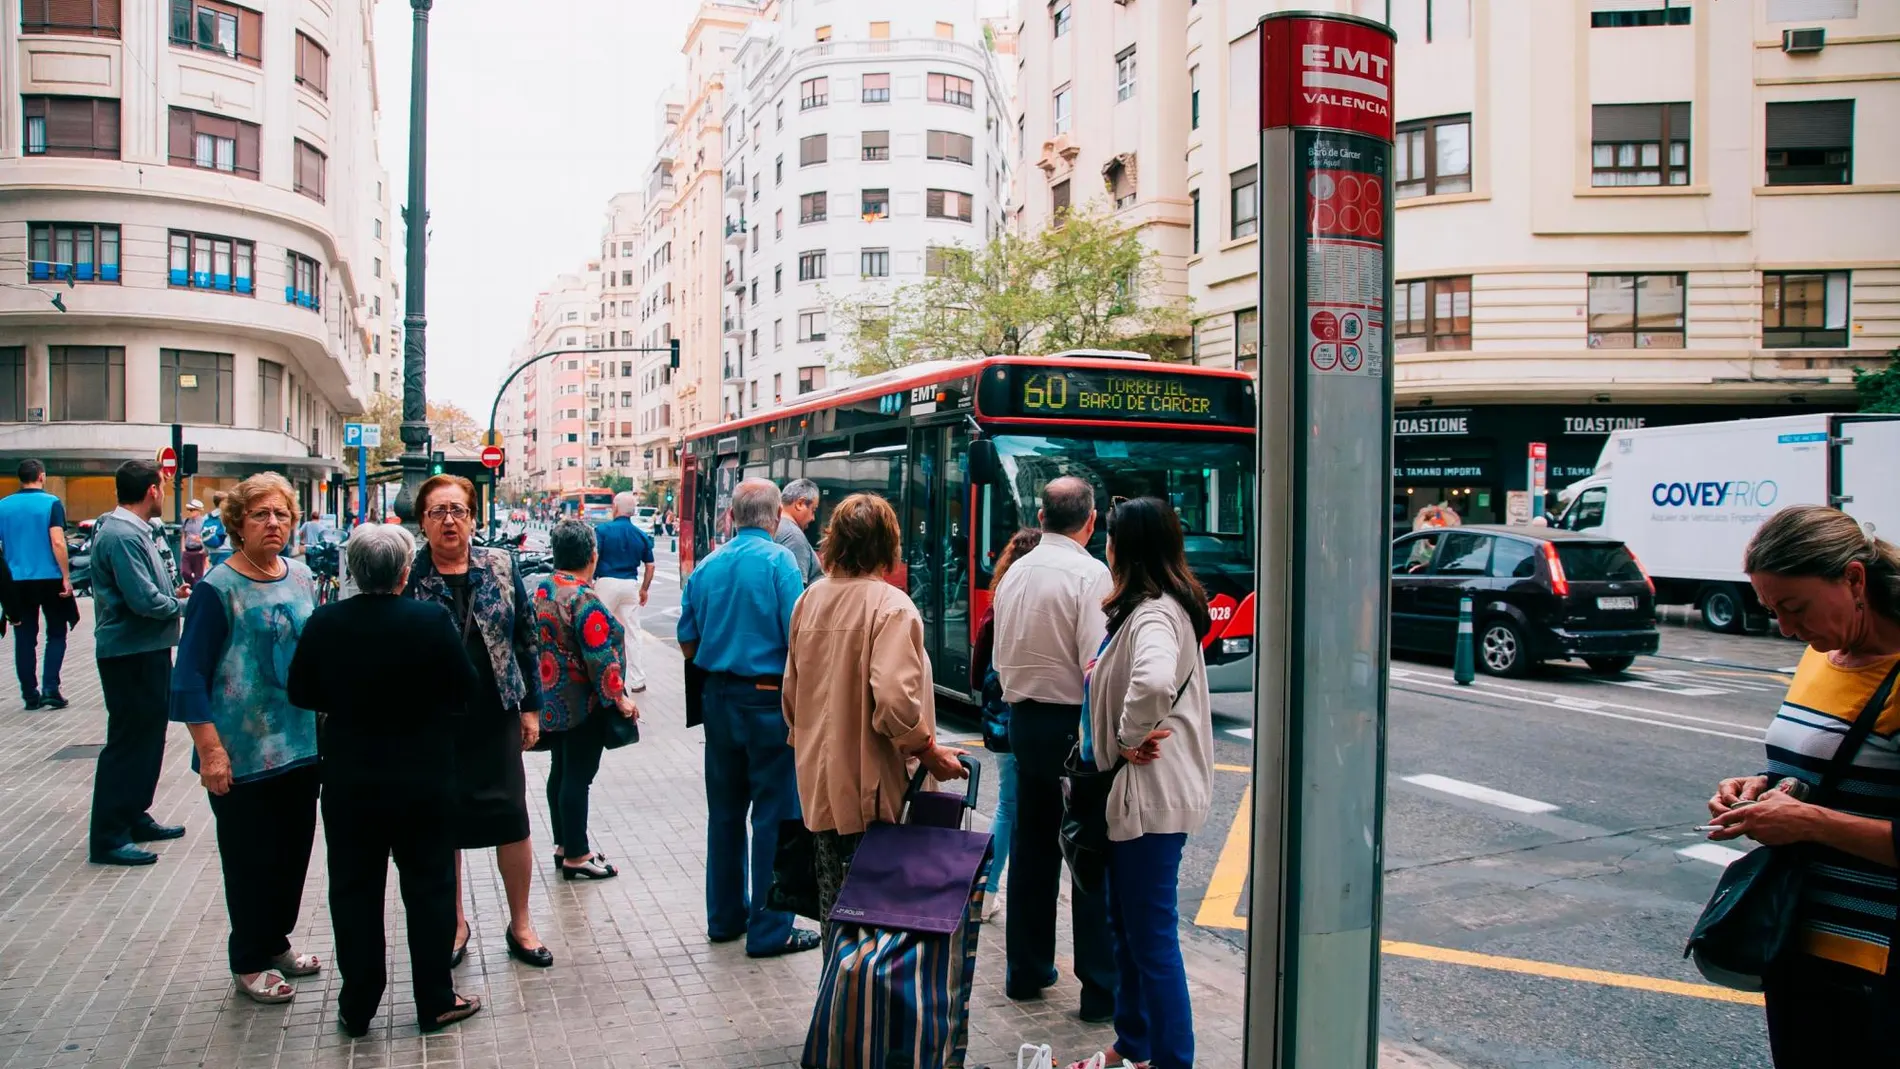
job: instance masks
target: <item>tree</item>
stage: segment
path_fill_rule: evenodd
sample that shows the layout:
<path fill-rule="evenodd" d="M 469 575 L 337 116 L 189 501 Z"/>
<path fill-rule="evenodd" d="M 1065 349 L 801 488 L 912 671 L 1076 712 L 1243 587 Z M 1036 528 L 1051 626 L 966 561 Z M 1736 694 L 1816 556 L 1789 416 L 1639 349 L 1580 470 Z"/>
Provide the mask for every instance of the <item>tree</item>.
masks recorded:
<path fill-rule="evenodd" d="M 597 485 L 616 494 L 632 490 L 634 485 L 631 477 L 617 472 L 607 472 L 596 480 Z"/>
<path fill-rule="evenodd" d="M 1889 354 L 1890 360 L 1885 368 L 1872 371 L 1857 366 L 1854 370 L 1854 379 L 1862 411 L 1877 413 L 1900 413 L 1900 349 Z"/>
<path fill-rule="evenodd" d="M 402 402 L 399 398 L 384 394 L 377 394 L 362 422 L 378 424 L 381 428 L 381 447 L 370 451 L 372 470 L 394 464 L 404 451 L 400 436 Z M 428 403 L 427 414 L 434 446 L 440 448 L 447 443 L 476 444 L 481 441 L 482 430 L 471 415 L 452 403 Z M 346 458 L 351 476 L 355 474 L 353 455 Z"/>
<path fill-rule="evenodd" d="M 1065 212 L 1059 224 L 1029 238 L 1003 234 L 978 251 L 957 246 L 930 250 L 926 280 L 880 291 L 864 291 L 827 301 L 843 346 L 842 368 L 857 375 L 870 375 L 926 360 L 1018 353 L 1045 353 L 1074 348 L 1132 348 L 1169 360 L 1188 329 L 1186 301 L 1160 295 L 1160 270 L 1153 251 L 1142 244 L 1138 235 L 1097 210 Z"/>

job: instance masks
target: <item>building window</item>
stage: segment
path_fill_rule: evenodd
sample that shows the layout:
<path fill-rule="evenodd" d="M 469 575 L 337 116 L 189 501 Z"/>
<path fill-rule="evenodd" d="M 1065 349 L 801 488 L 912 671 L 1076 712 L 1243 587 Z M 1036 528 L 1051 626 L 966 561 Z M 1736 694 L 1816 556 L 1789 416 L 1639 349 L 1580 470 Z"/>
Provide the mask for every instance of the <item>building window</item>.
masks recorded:
<path fill-rule="evenodd" d="M 259 407 L 259 429 L 288 432 L 283 414 L 283 390 L 284 370 L 283 365 L 269 360 L 258 359 Z"/>
<path fill-rule="evenodd" d="M 939 21 L 935 23 L 935 37 L 942 39 L 954 39 L 954 28 L 953 24 L 948 22 Z"/>
<path fill-rule="evenodd" d="M 1066 134 L 1070 128 L 1070 106 L 1072 89 L 1066 85 L 1060 89 L 1056 90 L 1053 96 L 1052 131 L 1057 137 Z"/>
<path fill-rule="evenodd" d="M 34 223 L 29 225 L 30 245 L 27 275 L 31 281 L 66 281 L 116 283 L 120 281 L 120 232 L 117 226 L 82 223 Z"/>
<path fill-rule="evenodd" d="M 832 27 L 829 25 L 823 25 L 816 28 L 815 35 L 815 41 L 819 43 L 829 42 L 832 37 Z"/>
<path fill-rule="evenodd" d="M 320 311 L 321 280 L 319 265 L 315 259 L 287 250 L 285 301 L 315 311 Z"/>
<path fill-rule="evenodd" d="M 222 171 L 256 180 L 259 176 L 259 148 L 261 129 L 258 125 L 172 106 L 169 112 L 169 161 L 171 165 Z"/>
<path fill-rule="evenodd" d="M 26 367 L 24 346 L 0 347 L 0 422 L 24 422 L 27 416 Z"/>
<path fill-rule="evenodd" d="M 1190 129 L 1198 129 L 1200 125 L 1200 92 L 1198 82 L 1198 65 L 1190 68 L 1189 74 L 1190 86 Z"/>
<path fill-rule="evenodd" d="M 784 103 L 782 99 L 775 103 L 775 128 L 782 131 L 784 122 Z"/>
<path fill-rule="evenodd" d="M 930 130 L 927 133 L 927 158 L 933 160 L 941 160 L 966 164 L 974 164 L 973 139 L 968 135 L 948 131 Z"/>
<path fill-rule="evenodd" d="M 782 266 L 775 266 L 773 270 L 773 292 L 776 294 L 782 292 Z"/>
<path fill-rule="evenodd" d="M 1398 124 L 1395 135 L 1394 156 L 1394 195 L 1398 199 L 1431 195 L 1469 192 L 1472 187 L 1470 160 L 1470 115 L 1455 115 Z"/>
<path fill-rule="evenodd" d="M 889 102 L 891 98 L 890 77 L 889 73 L 871 73 L 863 75 L 861 85 L 861 103 L 882 103 Z"/>
<path fill-rule="evenodd" d="M 889 249 L 867 249 L 861 251 L 861 278 L 880 278 L 889 277 L 890 271 Z"/>
<path fill-rule="evenodd" d="M 255 293 L 254 246 L 252 242 L 219 236 L 172 231 L 169 235 L 169 259 L 168 284 L 173 287 L 204 289 L 250 296 Z"/>
<path fill-rule="evenodd" d="M 230 426 L 234 424 L 233 356 L 229 354 L 169 349 L 161 349 L 159 354 L 160 386 L 159 422 Z"/>
<path fill-rule="evenodd" d="M 800 253 L 797 264 L 799 281 L 820 280 L 826 278 L 826 251 L 819 250 Z"/>
<path fill-rule="evenodd" d="M 1764 348 L 1845 347 L 1848 343 L 1849 273 L 1841 271 L 1792 271 L 1763 273 L 1763 344 Z"/>
<path fill-rule="evenodd" d="M 299 31 L 296 35 L 296 62 L 295 81 L 315 92 L 318 96 L 327 98 L 327 71 L 329 59 L 328 52 L 313 39 Z"/>
<path fill-rule="evenodd" d="M 936 189 L 928 189 L 926 199 L 926 216 L 930 218 L 951 219 L 964 222 L 970 222 L 972 218 L 973 197 L 969 194 L 956 191 Z"/>
<path fill-rule="evenodd" d="M 116 38 L 121 37 L 120 18 L 120 0 L 23 0 L 21 7 L 21 33 L 26 34 L 50 33 L 54 34 Z"/>
<path fill-rule="evenodd" d="M 125 351 L 123 347 L 91 346 L 50 346 L 48 350 L 49 420 L 54 421 L 125 422 Z"/>
<path fill-rule="evenodd" d="M 1067 34 L 1072 27 L 1072 16 L 1070 0 L 1060 0 L 1051 7 L 1052 38 L 1059 38 Z"/>
<path fill-rule="evenodd" d="M 1059 222 L 1070 209 L 1071 205 L 1071 190 L 1070 181 L 1066 179 L 1051 186 L 1051 215 Z"/>
<path fill-rule="evenodd" d="M 826 134 L 821 133 L 801 138 L 799 144 L 799 163 L 801 167 L 825 163 L 828 159 L 828 138 Z"/>
<path fill-rule="evenodd" d="M 932 102 L 939 102 L 973 109 L 973 83 L 971 79 L 940 73 L 929 73 L 927 77 L 927 99 Z"/>
<path fill-rule="evenodd" d="M 823 311 L 799 312 L 797 329 L 798 333 L 797 338 L 798 342 L 815 342 L 827 340 L 827 313 Z"/>
<path fill-rule="evenodd" d="M 863 131 L 861 138 L 861 159 L 865 161 L 885 161 L 890 159 L 889 133 L 886 129 L 875 131 Z"/>
<path fill-rule="evenodd" d="M 780 154 L 775 157 L 774 169 L 775 177 L 775 187 L 782 185 L 783 179 L 783 155 Z"/>
<path fill-rule="evenodd" d="M 1257 234 L 1258 228 L 1258 198 L 1257 167 L 1251 166 L 1232 173 L 1230 183 L 1231 238 L 1237 239 Z"/>
<path fill-rule="evenodd" d="M 1605 3 L 1599 0 L 1591 15 L 1591 28 L 1621 28 L 1689 25 L 1691 21 L 1690 0 L 1651 0 L 1649 7 L 1623 0 L 1613 3 Z"/>
<path fill-rule="evenodd" d="M 1680 274 L 1647 275 L 1590 275 L 1588 285 L 1588 344 L 1590 348 L 1620 349 L 1660 348 L 1683 349 L 1686 319 L 1685 276 Z"/>
<path fill-rule="evenodd" d="M 1392 318 L 1395 352 L 1402 354 L 1430 351 L 1462 351 L 1471 349 L 1471 277 L 1457 277 L 1400 281 L 1395 283 Z"/>
<path fill-rule="evenodd" d="M 825 221 L 827 217 L 827 192 L 816 192 L 802 195 L 800 199 L 800 224 L 806 224 Z"/>
<path fill-rule="evenodd" d="M 1136 50 L 1134 46 L 1130 46 L 1115 56 L 1115 71 L 1118 102 L 1127 100 L 1135 96 L 1136 76 Z"/>
<path fill-rule="evenodd" d="M 1200 253 L 1201 243 L 1201 203 L 1200 190 L 1190 190 L 1191 214 L 1191 251 L 1196 254 Z"/>
<path fill-rule="evenodd" d="M 828 103 L 828 77 L 818 77 L 801 82 L 800 107 L 802 111 L 824 106 Z"/>
<path fill-rule="evenodd" d="M 1688 185 L 1690 180 L 1690 103 L 1599 105 L 1593 106 L 1592 153 L 1592 186 L 1635 186 Z"/>
<path fill-rule="evenodd" d="M 170 41 L 173 45 L 217 53 L 253 66 L 261 66 L 261 15 L 249 9 L 213 0 L 172 0 Z"/>
<path fill-rule="evenodd" d="M 803 367 L 798 370 L 798 394 L 810 393 L 823 388 L 825 384 L 826 369 L 820 365 L 810 367 Z"/>
<path fill-rule="evenodd" d="M 1852 183 L 1854 100 L 1841 100 L 1770 103 L 1766 104 L 1766 181 L 1768 185 L 1843 185 Z"/>
<path fill-rule="evenodd" d="M 783 339 L 783 319 L 775 319 L 773 323 L 772 335 L 773 341 L 773 349 L 776 351 L 782 349 Z"/>
<path fill-rule="evenodd" d="M 324 199 L 327 158 L 321 151 L 301 140 L 294 140 L 295 164 L 293 190 L 321 203 Z"/>
<path fill-rule="evenodd" d="M 1257 365 L 1259 356 L 1260 325 L 1258 308 L 1242 309 L 1234 314 L 1236 367 L 1249 368 Z"/>
<path fill-rule="evenodd" d="M 890 21 L 874 21 L 869 23 L 869 38 L 874 41 L 888 41 L 890 37 Z M 874 50 L 882 50 L 885 46 L 874 46 Z"/>
<path fill-rule="evenodd" d="M 1115 209 L 1120 210 L 1133 206 L 1137 200 L 1134 171 L 1127 165 L 1130 161 L 1127 157 L 1117 157 L 1102 169 L 1108 194 Z"/>
<path fill-rule="evenodd" d="M 967 262 L 967 257 L 963 250 L 955 247 L 926 246 L 924 266 L 926 277 L 941 277 L 951 273 L 952 268 L 960 262 Z"/>
<path fill-rule="evenodd" d="M 80 97 L 28 96 L 23 98 L 24 135 L 23 150 L 24 155 L 101 159 L 120 159 L 120 102 L 115 99 Z"/>
<path fill-rule="evenodd" d="M 861 194 L 861 217 L 866 221 L 882 220 L 888 218 L 890 213 L 889 189 L 864 189 Z"/>

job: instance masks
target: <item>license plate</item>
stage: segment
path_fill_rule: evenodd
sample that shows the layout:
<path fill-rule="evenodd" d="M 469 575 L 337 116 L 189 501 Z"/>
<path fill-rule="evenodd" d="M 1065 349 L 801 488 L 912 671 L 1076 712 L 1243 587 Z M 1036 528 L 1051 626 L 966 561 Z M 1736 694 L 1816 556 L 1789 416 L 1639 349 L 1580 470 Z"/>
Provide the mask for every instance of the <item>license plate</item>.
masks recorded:
<path fill-rule="evenodd" d="M 1598 597 L 1596 606 L 1601 610 L 1633 610 L 1638 606 L 1635 597 Z"/>

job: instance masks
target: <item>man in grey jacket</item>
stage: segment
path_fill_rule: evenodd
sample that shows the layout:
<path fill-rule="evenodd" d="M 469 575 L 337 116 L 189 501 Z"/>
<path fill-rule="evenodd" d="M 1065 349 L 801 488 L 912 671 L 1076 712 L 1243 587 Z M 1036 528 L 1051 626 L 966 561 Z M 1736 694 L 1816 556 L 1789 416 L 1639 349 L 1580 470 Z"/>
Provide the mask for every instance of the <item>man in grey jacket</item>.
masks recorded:
<path fill-rule="evenodd" d="M 814 481 L 802 478 L 785 485 L 781 495 L 782 513 L 773 539 L 776 543 L 792 551 L 805 585 L 809 586 L 824 575 L 822 567 L 804 529 L 814 521 L 819 506 L 820 490 Z"/>
<path fill-rule="evenodd" d="M 91 581 L 96 605 L 95 638 L 97 662 L 107 713 L 107 737 L 96 766 L 88 855 L 94 864 L 145 865 L 156 863 L 157 855 L 135 844 L 183 837 L 186 828 L 159 824 L 149 815 L 162 765 L 170 694 L 171 650 L 178 642 L 189 586 L 172 589 L 149 523 L 161 513 L 161 476 L 153 462 L 133 459 L 116 470 L 117 508 L 99 523 L 91 549 Z"/>

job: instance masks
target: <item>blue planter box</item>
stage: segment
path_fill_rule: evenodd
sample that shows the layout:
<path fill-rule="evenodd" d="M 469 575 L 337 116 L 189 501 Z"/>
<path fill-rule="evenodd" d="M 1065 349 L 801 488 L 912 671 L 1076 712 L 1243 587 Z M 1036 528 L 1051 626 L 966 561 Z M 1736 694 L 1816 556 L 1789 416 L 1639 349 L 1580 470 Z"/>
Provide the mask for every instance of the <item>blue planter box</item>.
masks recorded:
<path fill-rule="evenodd" d="M 31 278 L 35 280 L 48 280 L 51 276 L 51 264 L 41 261 L 36 261 L 31 264 L 30 269 Z"/>
<path fill-rule="evenodd" d="M 119 267 L 116 265 L 101 265 L 99 270 L 101 280 L 107 282 L 117 282 L 119 279 Z"/>
<path fill-rule="evenodd" d="M 169 274 L 169 283 L 174 286 L 189 286 L 189 272 L 183 269 L 170 269 Z"/>
<path fill-rule="evenodd" d="M 241 294 L 248 295 L 252 294 L 254 287 L 252 279 L 245 277 L 239 277 L 236 281 L 236 291 Z"/>
<path fill-rule="evenodd" d="M 76 265 L 75 272 L 77 280 L 82 281 L 91 281 L 94 276 L 94 269 L 92 264 L 87 263 Z"/>

